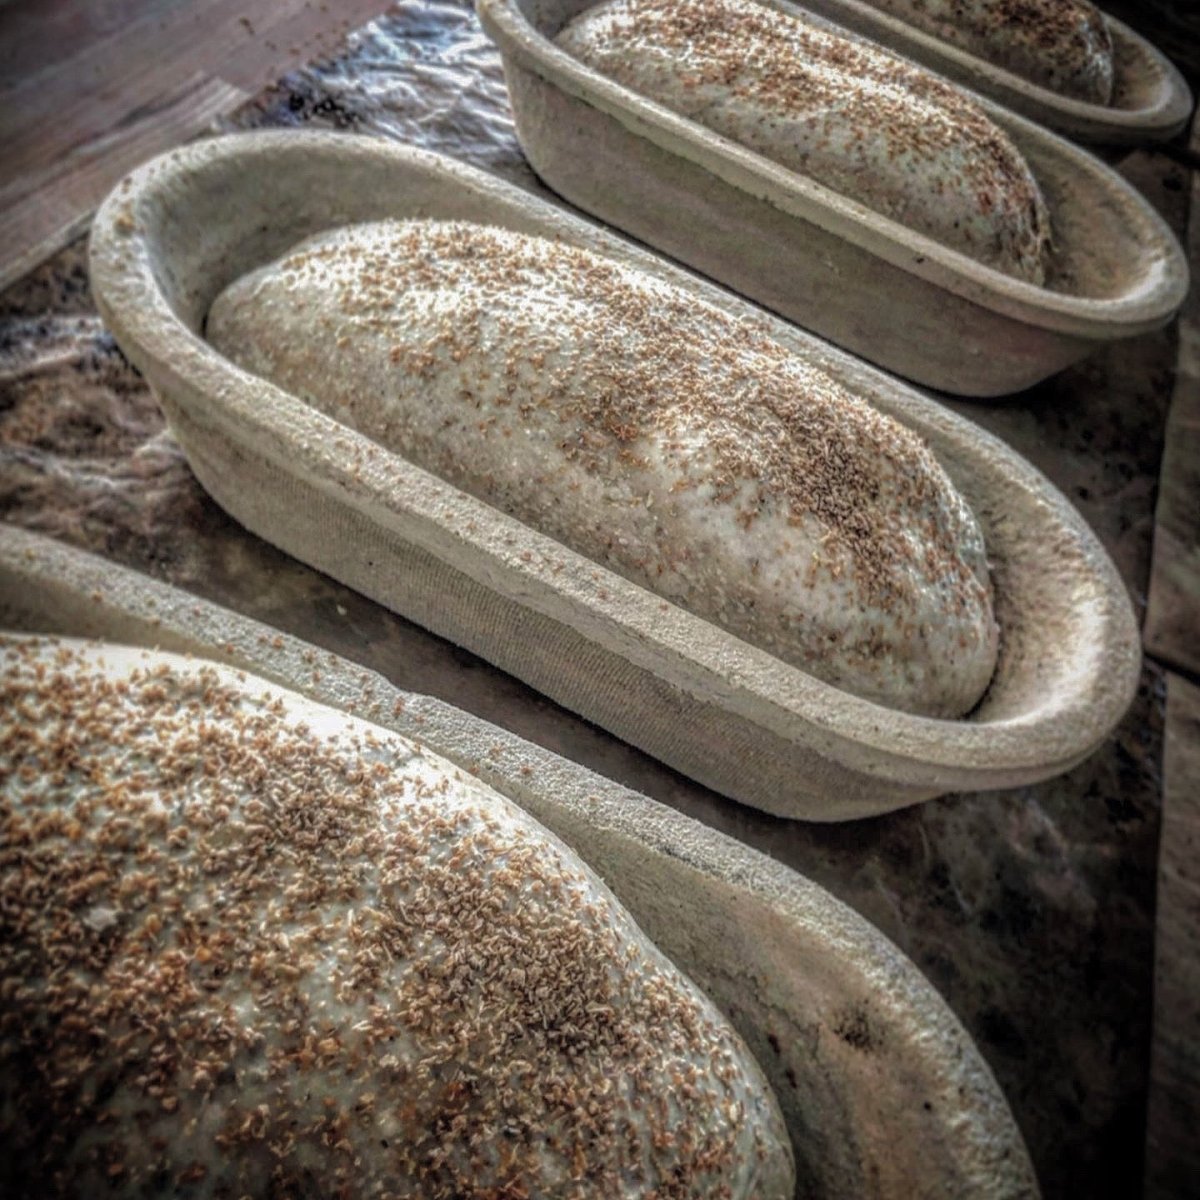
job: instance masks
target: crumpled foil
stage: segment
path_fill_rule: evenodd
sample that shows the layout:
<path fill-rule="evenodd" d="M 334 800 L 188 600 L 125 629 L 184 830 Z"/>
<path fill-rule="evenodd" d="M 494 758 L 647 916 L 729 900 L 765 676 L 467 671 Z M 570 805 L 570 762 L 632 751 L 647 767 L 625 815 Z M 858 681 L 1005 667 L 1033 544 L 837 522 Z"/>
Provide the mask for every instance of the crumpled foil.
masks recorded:
<path fill-rule="evenodd" d="M 349 35 L 344 54 L 289 74 L 225 124 L 229 128 L 314 125 L 363 134 L 376 134 L 452 155 L 526 186 L 539 187 L 516 139 L 498 51 L 479 25 L 471 5 L 453 0 L 405 0 L 391 8 L 386 16 Z"/>

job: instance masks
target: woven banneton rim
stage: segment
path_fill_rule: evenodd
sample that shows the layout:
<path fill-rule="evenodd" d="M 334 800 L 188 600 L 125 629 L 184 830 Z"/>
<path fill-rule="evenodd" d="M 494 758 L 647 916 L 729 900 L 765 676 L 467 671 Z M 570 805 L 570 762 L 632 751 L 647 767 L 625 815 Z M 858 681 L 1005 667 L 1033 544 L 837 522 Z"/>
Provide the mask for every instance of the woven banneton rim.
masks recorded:
<path fill-rule="evenodd" d="M 1005 129 L 1034 172 L 1049 207 L 1054 251 L 1046 287 L 1036 285 L 975 261 L 628 89 L 565 53 L 551 39 L 587 0 L 476 0 L 481 22 L 500 48 L 519 138 L 538 176 L 565 199 L 780 314 L 907 378 L 960 395 L 995 396 L 1027 388 L 1110 341 L 1158 328 L 1171 318 L 1187 293 L 1187 259 L 1170 229 L 1137 190 L 1094 156 L 1010 110 L 976 95 L 978 106 Z M 811 22 L 844 35 L 850 32 L 810 13 Z"/>
<path fill-rule="evenodd" d="M 681 158 L 701 164 L 718 177 L 770 199 L 779 208 L 829 230 L 922 278 L 934 281 L 952 293 L 1036 325 L 1091 337 L 1138 332 L 1161 325 L 1179 308 L 1187 289 L 1187 264 L 1176 238 L 1137 190 L 1092 155 L 1010 111 L 976 96 L 977 103 L 1009 132 L 1041 177 L 1042 159 L 1053 159 L 1086 192 L 1094 192 L 1096 207 L 1115 207 L 1120 211 L 1129 250 L 1123 261 L 1113 264 L 1125 276 L 1119 294 L 1097 297 L 1040 287 L 988 267 L 723 138 L 608 79 L 555 46 L 548 35 L 588 4 L 575 0 L 478 0 L 479 16 L 503 53 L 555 86 L 636 127 L 640 133 Z M 847 32 L 818 17 L 816 21 L 835 32 Z M 1061 226 L 1063 213 L 1051 213 Z"/>
<path fill-rule="evenodd" d="M 601 875 L 645 931 L 729 1016 L 763 1067 L 781 1103 L 797 1154 L 800 1198 L 1011 1200 L 1036 1197 L 1037 1189 L 1023 1142 L 994 1078 L 961 1025 L 916 967 L 870 924 L 806 878 L 729 837 L 436 699 L 398 691 L 369 670 L 225 609 L 47 538 L 0 525 L 0 629 L 93 638 L 196 655 L 236 667 L 413 739 L 495 787 L 561 837 Z"/>
<path fill-rule="evenodd" d="M 1114 17 L 1104 14 L 1113 43 L 1116 97 L 1111 106 L 1063 96 L 884 12 L 864 0 L 807 0 L 797 7 L 811 11 L 918 62 L 1058 132 L 1088 144 L 1109 147 L 1130 147 L 1168 140 L 1183 130 L 1192 108 L 1192 97 L 1186 81 L 1167 57 L 1143 37 Z"/>
<path fill-rule="evenodd" d="M 1002 442 L 884 374 L 528 194 L 450 159 L 377 140 L 331 134 L 268 133 L 213 139 L 174 152 L 143 168 L 118 188 L 97 217 L 92 242 L 92 283 L 99 307 L 122 347 L 152 383 L 199 480 L 237 520 L 287 552 L 471 650 L 692 777 L 749 804 L 787 816 L 833 821 L 885 811 L 948 791 L 1014 786 L 1064 771 L 1094 750 L 1124 713 L 1136 687 L 1141 652 L 1130 602 L 1113 564 L 1079 515 L 1044 478 Z M 1003 649 L 990 690 L 971 717 L 954 722 L 915 717 L 853 697 L 649 593 L 419 469 L 270 384 L 235 368 L 199 336 L 210 302 L 228 282 L 316 230 L 354 221 L 414 214 L 481 220 L 570 241 L 694 290 L 705 300 L 747 318 L 925 437 L 980 519 L 992 560 Z"/>

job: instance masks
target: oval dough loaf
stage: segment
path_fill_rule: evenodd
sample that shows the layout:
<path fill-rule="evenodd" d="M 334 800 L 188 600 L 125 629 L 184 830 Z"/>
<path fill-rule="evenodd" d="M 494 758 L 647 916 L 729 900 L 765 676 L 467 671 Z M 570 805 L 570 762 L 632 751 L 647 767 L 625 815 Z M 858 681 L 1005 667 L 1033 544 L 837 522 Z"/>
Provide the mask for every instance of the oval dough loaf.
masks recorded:
<path fill-rule="evenodd" d="M 570 849 L 499 794 L 397 736 L 233 671 L 164 654 L 40 639 L 0 638 L 0 797 L 5 833 L 0 849 L 0 1127 L 8 1200 L 109 1197 L 349 1197 L 434 1200 L 473 1197 L 792 1200 L 791 1148 L 772 1094 L 742 1041 L 702 993 L 651 944 L 600 880 Z"/>
<path fill-rule="evenodd" d="M 555 38 L 564 50 L 625 86 L 900 223 L 1001 271 L 1041 285 L 1045 279 L 1051 222 L 1036 179 L 1009 137 L 958 89 L 922 69 L 869 44 L 835 34 L 754 0 L 612 0 L 579 14 Z"/>
<path fill-rule="evenodd" d="M 217 349 L 391 450 L 592 559 L 821 678 L 881 703 L 931 715 L 959 716 L 975 704 L 991 679 L 997 646 L 983 539 L 969 509 L 922 440 L 768 338 L 757 324 L 736 319 L 683 291 L 576 248 L 487 226 L 414 220 L 348 227 L 322 235 L 228 287 L 209 311 L 208 336 Z"/>
<path fill-rule="evenodd" d="M 915 26 L 1062 95 L 1104 106 L 1111 102 L 1115 75 L 1111 35 L 1101 12 L 1087 0 L 867 0 L 871 4 Z"/>

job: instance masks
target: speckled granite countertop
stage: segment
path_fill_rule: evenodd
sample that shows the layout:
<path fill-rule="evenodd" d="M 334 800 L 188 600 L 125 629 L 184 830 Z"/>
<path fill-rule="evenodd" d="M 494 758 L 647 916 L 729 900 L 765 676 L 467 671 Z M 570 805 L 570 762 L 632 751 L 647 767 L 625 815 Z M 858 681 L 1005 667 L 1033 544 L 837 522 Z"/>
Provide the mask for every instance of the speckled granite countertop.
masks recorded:
<path fill-rule="evenodd" d="M 889 816 L 840 826 L 792 825 L 725 801 L 567 713 L 481 661 L 287 558 L 234 525 L 200 490 L 164 424 L 153 398 L 103 329 L 89 296 L 82 244 L 73 246 L 0 297 L 0 517 L 84 547 L 235 608 L 381 671 L 400 687 L 439 696 L 737 836 L 812 877 L 873 921 L 921 966 L 971 1031 L 1010 1099 L 1048 1196 L 1129 1197 L 1140 1190 L 1147 1078 L 1163 711 L 1162 672 L 1149 663 L 1129 717 L 1103 749 L 1071 774 L 1032 788 L 940 800 Z M 451 153 L 540 192 L 512 134 L 498 58 L 465 2 L 403 3 L 353 37 L 338 60 L 290 75 L 226 125 L 248 127 L 312 123 L 399 138 Z M 1156 481 L 1175 352 L 1174 329 L 1124 344 L 1008 402 L 951 405 L 1022 451 L 1075 502 L 1112 553 L 1141 612 L 1147 583 Z M 1137 153 L 1121 168 L 1179 231 L 1186 220 L 1187 171 L 1162 154 Z"/>

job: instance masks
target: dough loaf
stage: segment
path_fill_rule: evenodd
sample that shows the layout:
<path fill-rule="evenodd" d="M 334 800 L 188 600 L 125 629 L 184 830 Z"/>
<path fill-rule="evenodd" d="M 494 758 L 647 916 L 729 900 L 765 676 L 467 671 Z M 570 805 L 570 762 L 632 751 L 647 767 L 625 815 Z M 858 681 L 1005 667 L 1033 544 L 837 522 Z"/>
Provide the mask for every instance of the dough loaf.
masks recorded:
<path fill-rule="evenodd" d="M 960 717 L 977 702 L 992 676 L 998 646 L 985 550 L 978 522 L 922 440 L 765 335 L 761 326 L 698 301 L 695 295 L 571 246 L 483 225 L 418 220 L 346 227 L 321 235 L 229 286 L 210 310 L 206 332 L 216 349 L 396 453 L 614 571 L 830 683 L 883 704 L 934 716 Z"/>
<path fill-rule="evenodd" d="M 0 640 L 0 993 L 0 1135 L 7 1200 L 114 1197 L 350 1197 L 377 1200 L 458 1200 L 468 1197 L 792 1200 L 791 1149 L 773 1095 L 742 1041 L 702 993 L 652 945 L 596 875 L 565 845 L 499 794 L 397 736 L 231 670 L 160 653 L 8 636 Z"/>
<path fill-rule="evenodd" d="M 1111 35 L 1101 12 L 1087 0 L 867 0 L 871 4 L 919 28 L 1063 96 L 1107 106 L 1112 100 L 1115 73 Z"/>
<path fill-rule="evenodd" d="M 879 213 L 1001 271 L 1039 285 L 1045 282 L 1050 236 L 1049 214 L 1034 174 L 1007 134 L 959 89 L 927 71 L 870 44 L 832 33 L 806 20 L 752 0 L 610 0 L 578 15 L 554 39 L 565 51 L 632 90 Z"/>

